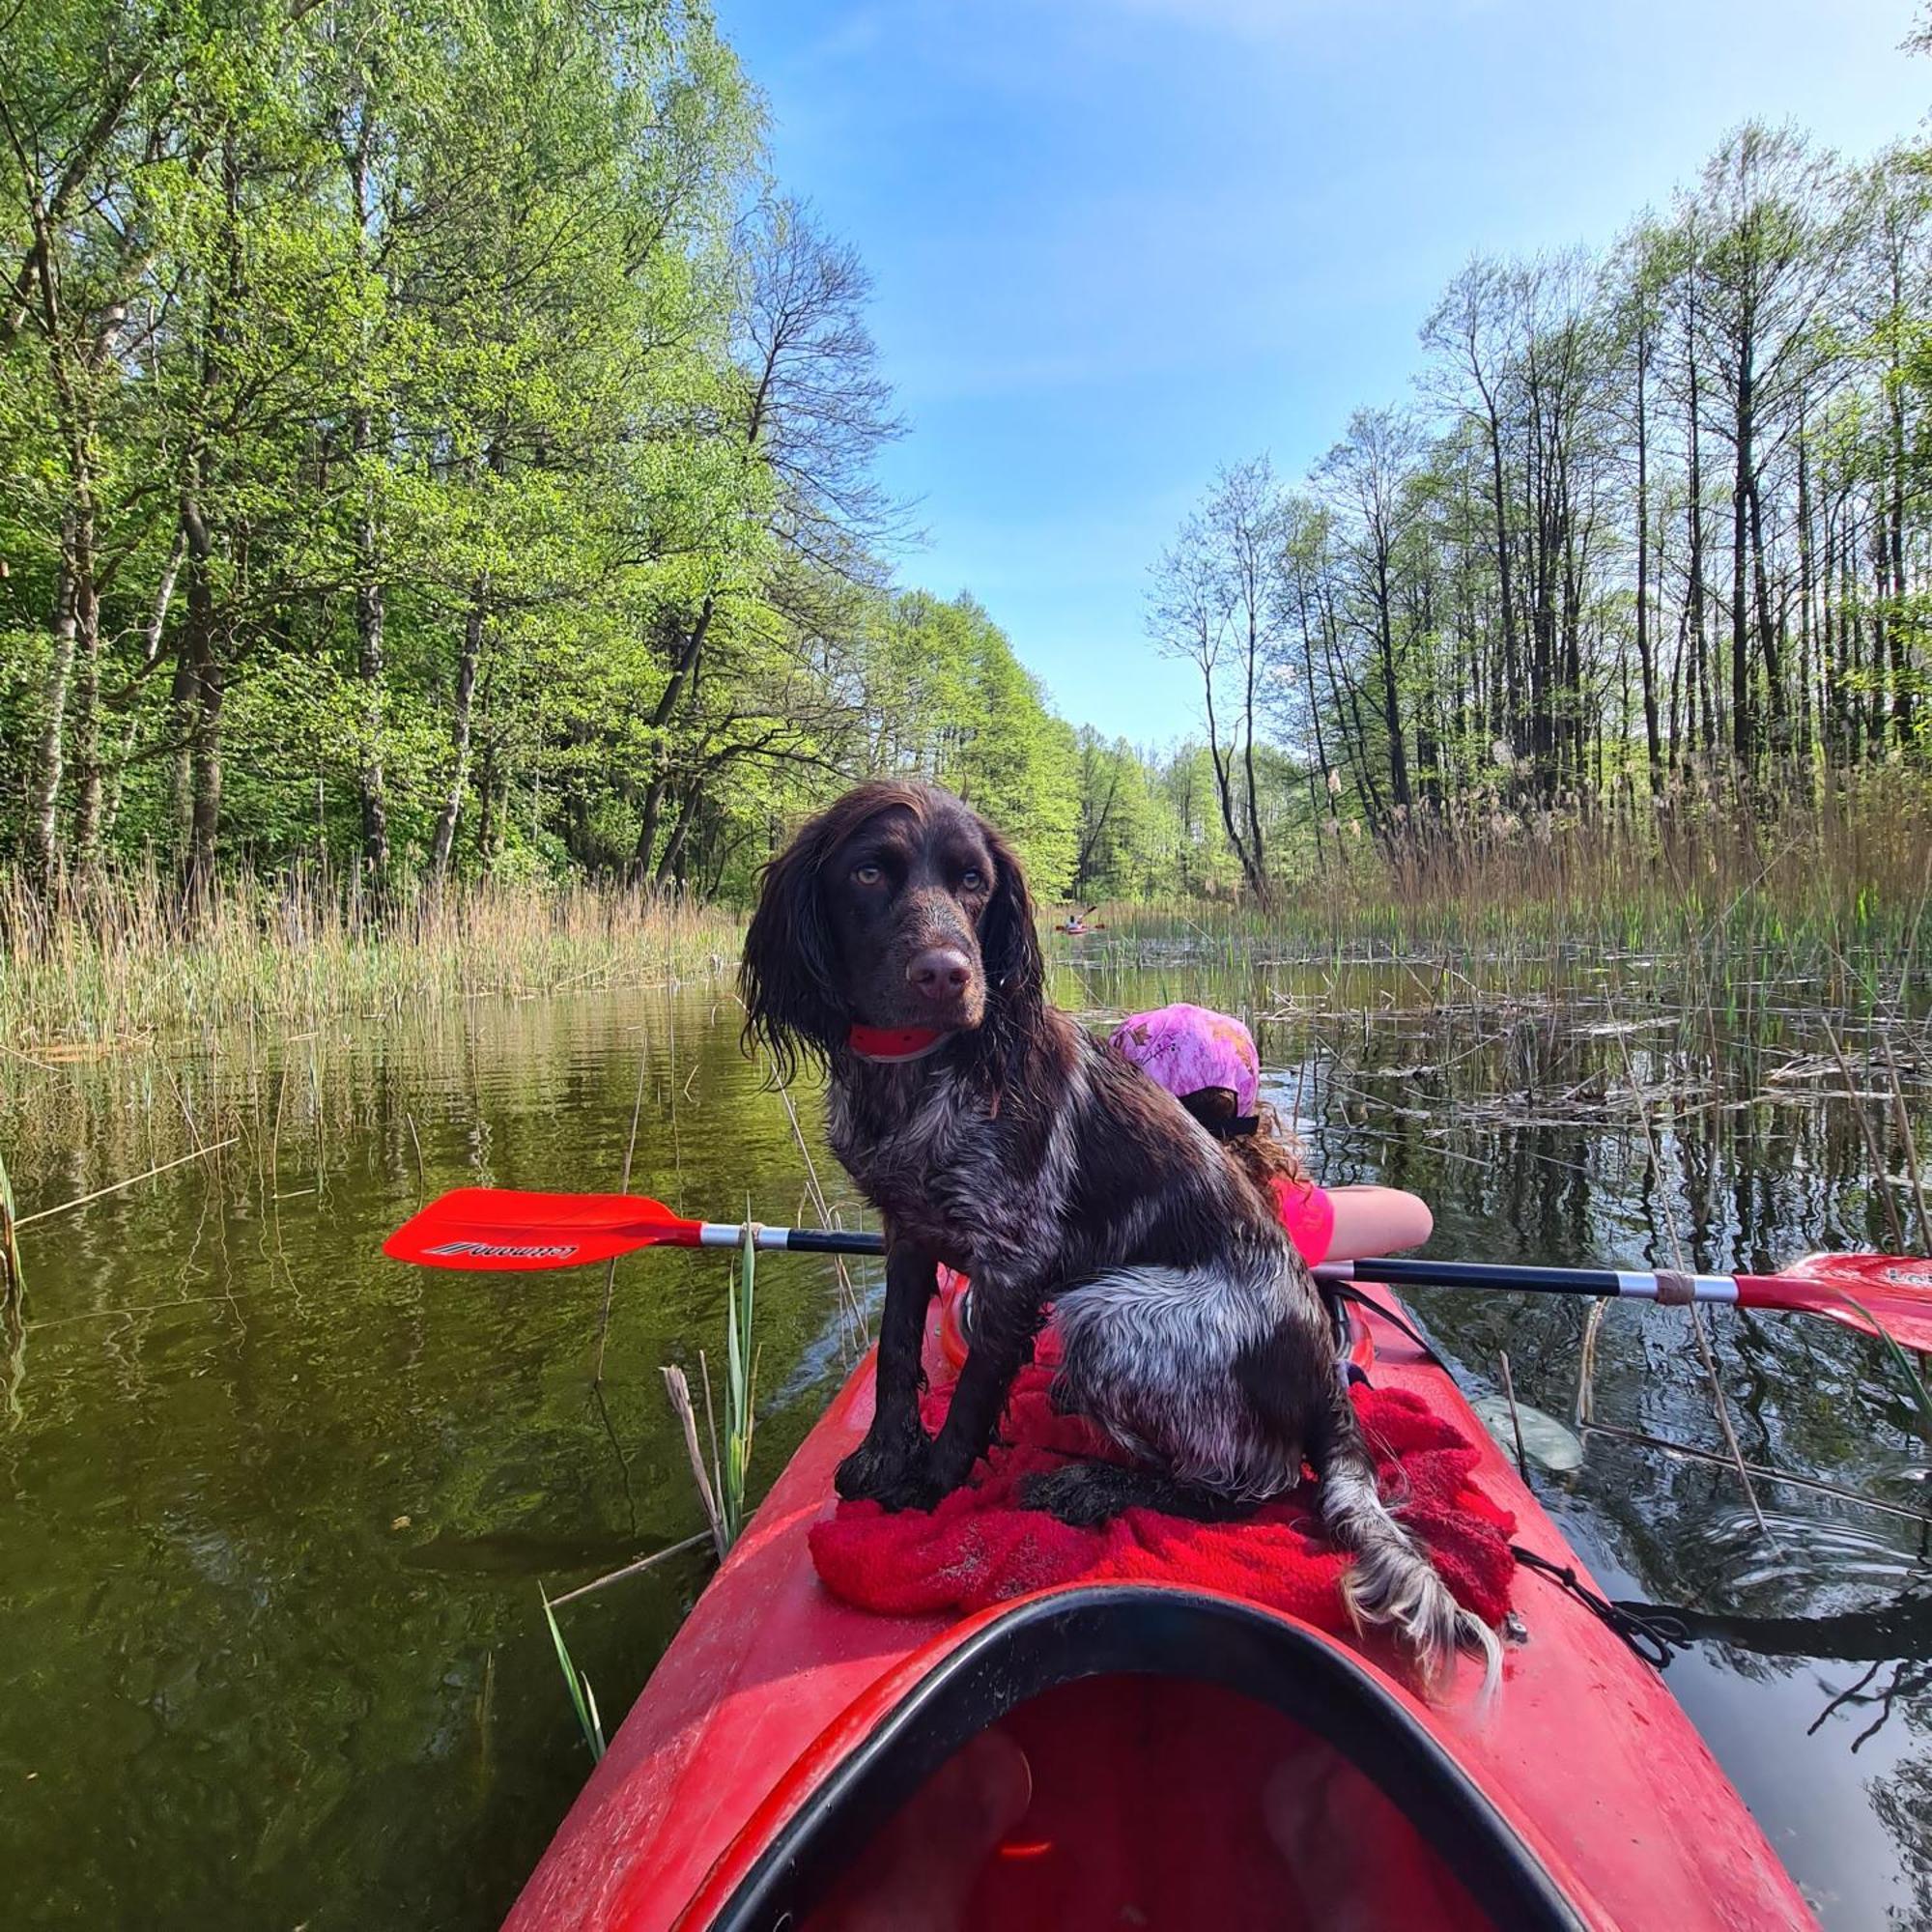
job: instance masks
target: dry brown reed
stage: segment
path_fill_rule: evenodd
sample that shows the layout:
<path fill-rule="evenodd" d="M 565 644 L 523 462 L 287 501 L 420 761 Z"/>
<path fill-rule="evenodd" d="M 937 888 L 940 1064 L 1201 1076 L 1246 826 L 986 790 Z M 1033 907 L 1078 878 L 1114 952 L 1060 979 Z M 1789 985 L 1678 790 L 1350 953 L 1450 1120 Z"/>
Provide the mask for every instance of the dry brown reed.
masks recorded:
<path fill-rule="evenodd" d="M 1694 1303 L 1685 1310 L 1703 1368 L 1714 1409 L 1731 1463 L 1760 1534 L 1773 1535 L 1764 1516 L 1734 1426 L 1716 1357 L 1700 1310 Z M 1690 1271 L 1675 1214 L 1666 1210 L 1663 1216 L 1663 1231 L 1669 1245 L 1672 1267 L 1680 1272 Z M 1638 1106 L 1637 1115 L 1654 1169 L 1661 1168 L 1663 1161 L 1647 1107 Z M 1629 1083 L 1634 1093 L 1639 1087 L 1626 1034 L 1615 1035 Z"/>
<path fill-rule="evenodd" d="M 10 1179 L 4 1161 L 0 1159 L 0 1418 L 12 1425 L 21 1418 L 19 1388 L 24 1378 L 26 1338 L 25 1302 L 25 1279 L 15 1236 L 17 1223 Z"/>
<path fill-rule="evenodd" d="M 109 1055 L 156 1037 L 194 1040 L 268 1026 L 283 1033 L 345 1014 L 384 1016 L 468 998 L 645 985 L 728 970 L 738 951 L 736 922 L 727 914 L 595 888 L 485 885 L 440 896 L 380 900 L 356 882 L 298 869 L 268 879 L 236 876 L 203 898 L 189 915 L 170 882 L 149 868 L 61 880 L 42 889 L 18 871 L 0 873 L 0 1043 L 43 1066 L 77 1055 Z"/>
<path fill-rule="evenodd" d="M 1751 1478 L 1770 1485 L 1793 1488 L 1828 1496 L 1888 1516 L 1932 1526 L 1932 1516 L 1818 1478 L 1747 1462 L 1742 1465 Z M 1666 1455 L 1671 1458 L 1734 1470 L 1739 1466 L 1729 1456 L 1666 1439 L 1648 1433 L 1605 1423 L 1589 1422 L 1582 1425 L 1583 1432 Z"/>
<path fill-rule="evenodd" d="M 548 1599 L 549 1605 L 554 1610 L 581 1598 L 601 1590 L 616 1582 L 645 1572 L 712 1539 L 713 1531 L 708 1527 L 560 1595 Z"/>
<path fill-rule="evenodd" d="M 689 1463 L 718 1561 L 723 1562 L 729 1549 L 729 1540 L 712 1471 L 708 1470 L 699 1441 L 695 1409 L 687 1378 L 681 1368 L 670 1364 L 660 1369 L 672 1408 L 681 1426 Z"/>
<path fill-rule="evenodd" d="M 1290 868 L 1266 913 L 1242 897 L 1159 899 L 1102 908 L 1106 931 L 1078 944 L 1080 958 L 1184 934 L 1207 946 L 1251 947 L 1258 939 L 1307 954 L 1515 952 L 1542 947 L 1618 952 L 1662 947 L 1722 950 L 1743 942 L 1803 953 L 1835 945 L 1854 951 L 1918 933 L 1932 885 L 1932 781 L 1903 766 L 1850 776 L 1799 802 L 1753 805 L 1708 785 L 1680 786 L 1657 809 L 1622 812 L 1559 809 L 1524 814 L 1497 809 L 1412 816 L 1386 843 L 1337 838 Z"/>
<path fill-rule="evenodd" d="M 11 1244 L 12 1230 L 73 1210 L 106 1197 L 126 1190 L 190 1162 L 214 1156 L 239 1143 L 239 1134 L 209 1145 L 197 1147 L 187 1153 L 151 1167 L 143 1172 L 110 1183 L 25 1216 L 14 1216 L 6 1210 L 11 1204 L 0 1205 L 0 1231 Z"/>

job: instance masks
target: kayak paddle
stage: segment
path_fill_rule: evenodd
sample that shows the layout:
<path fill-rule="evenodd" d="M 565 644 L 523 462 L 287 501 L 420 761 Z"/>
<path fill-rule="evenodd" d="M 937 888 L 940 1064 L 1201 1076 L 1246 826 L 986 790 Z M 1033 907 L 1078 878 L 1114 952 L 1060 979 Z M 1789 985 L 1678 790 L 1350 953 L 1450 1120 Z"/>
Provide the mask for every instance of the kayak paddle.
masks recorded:
<path fill-rule="evenodd" d="M 1775 1275 L 1721 1275 L 1463 1263 L 1409 1258 L 1379 1258 L 1320 1264 L 1313 1272 L 1322 1283 L 1376 1282 L 1395 1287 L 1464 1288 L 1730 1306 L 1815 1315 L 1864 1333 L 1885 1334 L 1904 1348 L 1932 1352 L 1932 1262 L 1883 1255 L 1812 1255 Z M 489 1271 L 534 1271 L 593 1264 L 654 1245 L 728 1248 L 740 1245 L 744 1228 L 683 1218 L 654 1199 L 614 1194 L 561 1194 L 493 1188 L 463 1188 L 447 1193 L 422 1209 L 387 1238 L 384 1254 L 416 1264 Z M 754 1243 L 762 1250 L 880 1256 L 884 1237 L 876 1233 L 805 1230 L 758 1225 Z"/>
<path fill-rule="evenodd" d="M 421 1209 L 384 1241 L 384 1255 L 416 1264 L 489 1271 L 543 1270 L 604 1262 L 650 1245 L 736 1248 L 743 1238 L 743 1227 L 686 1219 L 653 1199 L 616 1194 L 566 1194 L 477 1187 L 452 1190 Z M 755 1241 L 760 1249 L 876 1256 L 884 1253 L 883 1237 L 876 1234 L 759 1227 Z"/>
<path fill-rule="evenodd" d="M 1687 1274 L 1669 1270 L 1613 1270 L 1384 1258 L 1321 1264 L 1313 1272 L 1327 1283 L 1371 1282 L 1396 1287 L 1469 1288 L 1648 1300 L 1665 1304 L 1719 1305 L 1819 1316 L 1863 1333 L 1881 1335 L 1914 1351 L 1932 1351 L 1932 1262 L 1897 1256 L 1813 1254 L 1772 1275 Z"/>

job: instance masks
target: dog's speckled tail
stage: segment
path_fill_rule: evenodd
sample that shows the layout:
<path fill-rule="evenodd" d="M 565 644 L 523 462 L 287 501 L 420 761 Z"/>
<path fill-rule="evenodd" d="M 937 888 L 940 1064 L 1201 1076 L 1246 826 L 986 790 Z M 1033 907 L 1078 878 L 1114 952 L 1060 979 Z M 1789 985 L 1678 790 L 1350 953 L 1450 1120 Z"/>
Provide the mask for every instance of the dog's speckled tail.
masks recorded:
<path fill-rule="evenodd" d="M 1414 1657 L 1428 1691 L 1439 1689 L 1458 1649 L 1482 1657 L 1484 1667 L 1481 1700 L 1491 1700 L 1500 1684 L 1503 1652 L 1497 1634 L 1481 1618 L 1460 1605 L 1420 1544 L 1397 1520 L 1380 1499 L 1375 1466 L 1346 1389 L 1340 1383 L 1309 1447 L 1319 1478 L 1317 1508 L 1334 1541 L 1355 1557 L 1342 1584 L 1345 1604 L 1360 1627 L 1386 1627 Z"/>

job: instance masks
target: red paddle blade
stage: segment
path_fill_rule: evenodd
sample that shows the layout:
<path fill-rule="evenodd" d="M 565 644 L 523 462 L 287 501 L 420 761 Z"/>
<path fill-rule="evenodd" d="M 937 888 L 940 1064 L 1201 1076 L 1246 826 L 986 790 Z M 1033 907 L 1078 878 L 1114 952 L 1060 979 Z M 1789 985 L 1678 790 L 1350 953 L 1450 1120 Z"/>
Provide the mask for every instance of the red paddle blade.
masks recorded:
<path fill-rule="evenodd" d="M 655 1243 L 697 1246 L 700 1223 L 676 1216 L 662 1204 L 648 1198 L 611 1194 L 562 1194 L 490 1188 L 463 1188 L 449 1192 L 421 1209 L 384 1241 L 384 1255 L 422 1265 L 483 1271 L 531 1271 L 577 1266 L 609 1260 Z"/>
<path fill-rule="evenodd" d="M 1883 1332 L 1904 1349 L 1932 1353 L 1932 1262 L 1903 1256 L 1819 1254 L 1804 1258 L 1775 1276 L 1738 1276 L 1740 1305 L 1807 1312 L 1867 1334 Z"/>

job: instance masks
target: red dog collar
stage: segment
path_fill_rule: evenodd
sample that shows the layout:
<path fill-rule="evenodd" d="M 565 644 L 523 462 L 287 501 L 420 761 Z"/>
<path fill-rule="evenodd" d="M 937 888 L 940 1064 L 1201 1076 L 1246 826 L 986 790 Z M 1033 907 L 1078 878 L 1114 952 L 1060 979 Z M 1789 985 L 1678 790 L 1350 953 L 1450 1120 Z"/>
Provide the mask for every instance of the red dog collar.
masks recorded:
<path fill-rule="evenodd" d="M 870 1027 L 854 1023 L 848 1034 L 848 1047 L 858 1057 L 868 1062 L 887 1064 L 915 1061 L 934 1053 L 953 1037 L 951 1032 L 920 1027 L 884 1028 Z"/>

